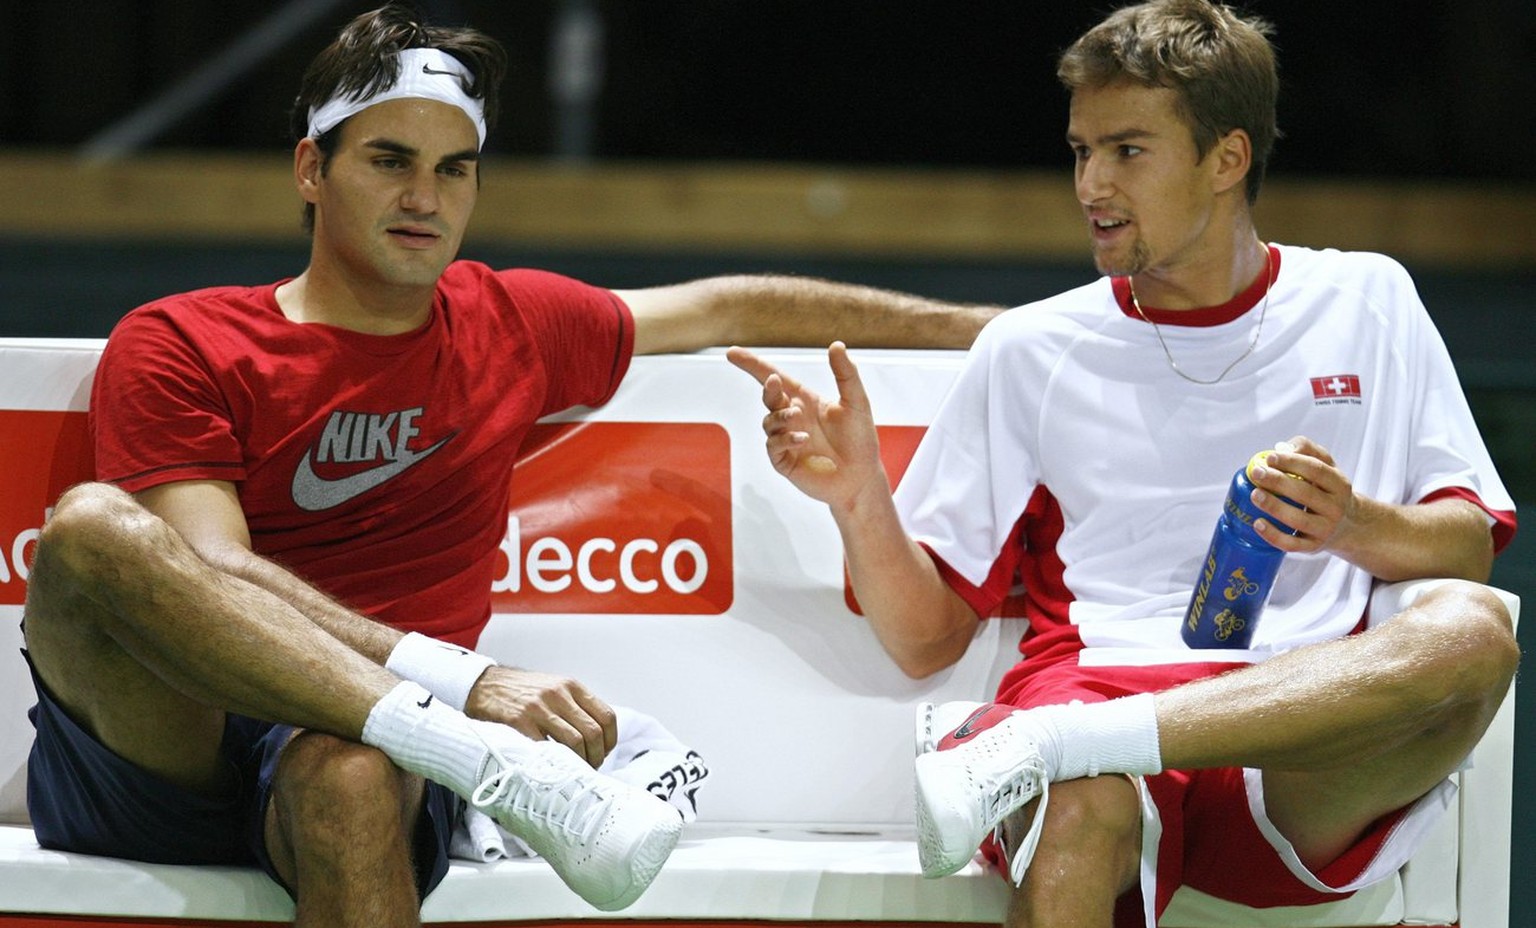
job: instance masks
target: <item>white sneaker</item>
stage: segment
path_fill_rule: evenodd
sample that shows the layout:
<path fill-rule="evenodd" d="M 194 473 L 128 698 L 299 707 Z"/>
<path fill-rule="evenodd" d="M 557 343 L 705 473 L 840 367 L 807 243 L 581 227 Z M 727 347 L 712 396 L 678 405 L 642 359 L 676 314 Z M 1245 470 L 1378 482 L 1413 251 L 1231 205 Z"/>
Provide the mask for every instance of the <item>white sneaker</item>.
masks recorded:
<path fill-rule="evenodd" d="M 567 886 L 598 910 L 615 911 L 627 907 L 642 895 L 678 843 L 683 821 L 677 809 L 647 792 L 596 772 L 568 748 L 551 740 L 524 745 L 510 758 L 490 744 L 480 783 L 469 800 L 548 861 Z"/>
<path fill-rule="evenodd" d="M 935 879 L 955 872 L 972 860 L 985 836 L 997 830 L 1005 818 L 1039 795 L 1040 802 L 1029 831 L 1009 864 L 1015 886 L 1020 883 L 1037 846 L 1048 799 L 1048 774 L 1027 716 L 1019 710 L 997 705 L 948 704 L 920 707 L 918 729 L 944 731 L 938 719 L 960 718 L 962 723 L 933 741 L 937 749 L 920 754 L 915 761 L 918 846 L 922 875 Z"/>

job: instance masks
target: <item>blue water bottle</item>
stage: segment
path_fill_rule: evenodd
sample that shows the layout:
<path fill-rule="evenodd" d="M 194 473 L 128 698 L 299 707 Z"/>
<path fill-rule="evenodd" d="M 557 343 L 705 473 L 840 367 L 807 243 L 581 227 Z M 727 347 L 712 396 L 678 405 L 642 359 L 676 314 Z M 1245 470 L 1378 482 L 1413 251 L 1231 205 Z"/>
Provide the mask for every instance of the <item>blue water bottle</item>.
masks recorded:
<path fill-rule="evenodd" d="M 1247 649 L 1285 553 L 1262 539 L 1252 526 L 1255 519 L 1263 518 L 1293 536 L 1296 532 L 1255 507 L 1250 499 L 1254 488 L 1250 475 L 1253 468 L 1264 464 L 1268 450 L 1257 453 L 1234 475 L 1180 630 L 1185 643 L 1193 648 Z"/>

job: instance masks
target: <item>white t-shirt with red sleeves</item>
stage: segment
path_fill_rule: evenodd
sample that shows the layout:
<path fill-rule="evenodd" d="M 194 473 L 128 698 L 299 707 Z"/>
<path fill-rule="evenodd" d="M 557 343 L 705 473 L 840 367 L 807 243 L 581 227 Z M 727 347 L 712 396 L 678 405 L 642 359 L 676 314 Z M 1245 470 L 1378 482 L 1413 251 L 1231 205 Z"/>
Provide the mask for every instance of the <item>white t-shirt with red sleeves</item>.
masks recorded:
<path fill-rule="evenodd" d="M 539 270 L 499 271 L 461 260 L 449 265 L 438 284 L 429 322 L 410 334 L 375 336 L 321 324 L 295 324 L 283 316 L 274 296 L 277 285 L 209 289 L 170 297 L 135 309 L 115 327 L 98 367 L 90 404 L 98 477 L 132 492 L 176 480 L 215 480 L 235 483 L 257 552 L 278 561 L 343 603 L 392 625 L 473 646 L 489 615 L 492 577 L 506 523 L 512 470 L 522 439 L 537 418 L 576 405 L 598 405 L 610 398 L 627 369 L 633 348 L 633 323 L 627 307 L 611 292 Z"/>
<path fill-rule="evenodd" d="M 1300 434 L 1324 445 L 1358 492 L 1384 502 L 1409 505 L 1452 495 L 1471 499 L 1488 512 L 1498 548 L 1514 534 L 1514 508 L 1474 423 L 1448 355 L 1404 268 L 1382 255 L 1271 246 L 1273 285 L 1266 294 L 1263 277 L 1225 306 L 1177 313 L 1142 307 L 1158 329 L 1132 310 L 1124 278 L 1106 279 L 1002 314 L 984 330 L 895 493 L 907 531 L 930 551 L 945 578 L 982 616 L 994 610 L 1021 578 L 1031 629 L 1020 646 L 1025 654 L 1074 653 L 1079 662 L 1109 665 L 1260 659 L 1277 651 L 1350 633 L 1365 613 L 1372 579 L 1364 571 L 1329 553 L 1287 555 L 1248 651 L 1190 652 L 1178 631 L 1230 479 L 1253 453 Z M 1193 384 L 1174 372 L 1157 335 L 1183 371 L 1196 379 L 1213 380 L 1249 346 L 1263 317 L 1255 349 L 1216 384 Z"/>

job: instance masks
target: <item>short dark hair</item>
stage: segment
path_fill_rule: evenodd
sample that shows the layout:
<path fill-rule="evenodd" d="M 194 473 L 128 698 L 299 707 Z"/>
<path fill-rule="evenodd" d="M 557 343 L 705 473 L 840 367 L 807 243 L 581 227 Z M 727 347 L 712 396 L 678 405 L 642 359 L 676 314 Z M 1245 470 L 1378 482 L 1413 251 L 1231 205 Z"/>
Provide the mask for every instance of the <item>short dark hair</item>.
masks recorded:
<path fill-rule="evenodd" d="M 1128 80 L 1150 87 L 1164 87 L 1176 91 L 1180 114 L 1191 128 L 1198 155 L 1203 159 L 1220 137 L 1236 128 L 1247 132 L 1252 145 L 1252 164 L 1245 183 L 1248 203 L 1255 203 L 1274 143 L 1280 134 L 1277 127 L 1278 67 L 1270 38 L 1274 30 L 1266 20 L 1241 16 L 1226 6 L 1205 0 L 1152 0 L 1116 11 L 1077 40 L 1059 59 L 1057 76 L 1070 91 Z"/>
<path fill-rule="evenodd" d="M 487 132 L 495 125 L 499 107 L 499 89 L 507 68 L 507 53 L 497 40 L 473 28 L 424 25 L 419 15 L 406 4 L 392 2 L 381 8 L 355 17 L 340 31 L 335 40 L 312 60 L 303 77 L 289 119 L 295 142 L 308 134 L 309 111 L 338 96 L 363 97 L 390 86 L 399 76 L 399 51 L 411 48 L 436 48 L 450 54 L 468 69 L 470 76 L 463 89 L 471 97 L 483 103 Z M 323 173 L 338 144 L 344 121 L 316 138 Z M 303 216 L 304 230 L 313 231 L 314 205 L 306 203 Z"/>

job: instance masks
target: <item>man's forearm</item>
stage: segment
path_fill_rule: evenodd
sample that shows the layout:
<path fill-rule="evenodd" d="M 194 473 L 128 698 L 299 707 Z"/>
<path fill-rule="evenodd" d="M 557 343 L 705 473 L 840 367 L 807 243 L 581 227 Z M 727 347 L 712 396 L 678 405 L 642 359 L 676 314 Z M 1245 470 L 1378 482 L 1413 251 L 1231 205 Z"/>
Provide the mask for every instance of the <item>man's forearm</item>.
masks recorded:
<path fill-rule="evenodd" d="M 785 275 L 738 275 L 705 279 L 672 286 L 620 293 L 635 313 L 637 324 L 636 353 L 687 351 L 714 345 L 756 345 L 822 347 L 837 339 L 852 347 L 931 348 L 963 349 L 969 347 L 980 330 L 1003 306 L 955 303 L 863 286 Z"/>
<path fill-rule="evenodd" d="M 872 497 L 865 505 L 833 512 L 843 540 L 851 584 L 859 604 L 885 650 L 905 673 L 915 678 L 926 677 L 955 663 L 963 655 L 975 631 L 976 615 L 942 578 L 929 555 L 906 534 L 888 494 L 882 498 Z"/>
<path fill-rule="evenodd" d="M 735 308 L 735 333 L 762 343 L 796 339 L 793 343 L 819 347 L 839 339 L 850 347 L 931 348 L 968 348 L 985 323 L 1004 308 L 999 306 L 953 303 L 865 286 L 786 276 L 722 278 L 719 285 L 727 291 L 720 299 L 721 304 Z"/>
<path fill-rule="evenodd" d="M 1466 500 L 1446 499 L 1420 505 L 1394 505 L 1361 498 L 1351 531 L 1331 546 L 1333 552 L 1385 581 L 1444 577 L 1486 582 L 1491 572 L 1494 550 L 1486 512 Z"/>
<path fill-rule="evenodd" d="M 211 557 L 204 551 L 204 557 L 217 567 L 281 598 L 321 628 L 354 650 L 382 666 L 403 633 L 345 607 L 277 563 L 242 549 Z"/>

